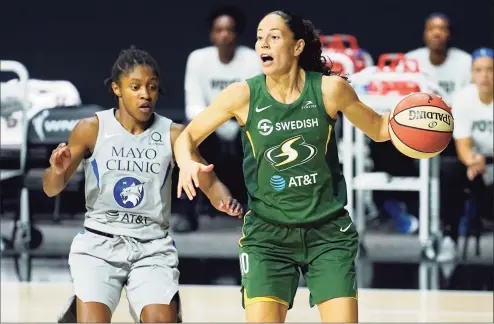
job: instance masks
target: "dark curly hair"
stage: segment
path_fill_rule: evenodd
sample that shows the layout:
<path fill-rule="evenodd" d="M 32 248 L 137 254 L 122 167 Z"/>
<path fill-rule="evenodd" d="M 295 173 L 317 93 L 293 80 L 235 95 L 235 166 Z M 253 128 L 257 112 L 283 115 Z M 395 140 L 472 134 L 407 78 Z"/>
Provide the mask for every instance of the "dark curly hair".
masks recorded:
<path fill-rule="evenodd" d="M 340 74 L 332 71 L 332 62 L 328 59 L 322 56 L 322 45 L 320 39 L 320 31 L 316 29 L 312 22 L 310 20 L 304 19 L 300 16 L 289 11 L 283 10 L 278 10 L 271 13 L 279 16 L 284 19 L 285 22 L 294 35 L 294 40 L 303 39 L 305 42 L 305 46 L 299 58 L 299 65 L 306 71 L 320 72 L 324 75 L 338 75 Z M 345 80 L 347 78 L 341 75 Z"/>
<path fill-rule="evenodd" d="M 209 31 L 213 28 L 214 22 L 218 17 L 223 16 L 228 16 L 232 18 L 235 22 L 235 30 L 238 35 L 241 35 L 244 31 L 246 23 L 246 18 L 244 12 L 239 8 L 235 6 L 229 5 L 220 6 L 213 9 L 207 17 L 206 21 L 208 25 Z"/>

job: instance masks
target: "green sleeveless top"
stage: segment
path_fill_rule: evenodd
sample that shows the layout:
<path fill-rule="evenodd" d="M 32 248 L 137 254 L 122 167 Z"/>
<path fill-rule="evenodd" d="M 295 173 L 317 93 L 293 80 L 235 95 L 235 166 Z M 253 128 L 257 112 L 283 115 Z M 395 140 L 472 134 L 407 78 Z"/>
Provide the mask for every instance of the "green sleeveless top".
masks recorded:
<path fill-rule="evenodd" d="M 269 222 L 291 225 L 303 225 L 333 219 L 345 212 L 344 207 L 347 201 L 346 183 L 340 167 L 334 130 L 335 121 L 328 115 L 324 107 L 321 87 L 322 73 L 306 72 L 306 76 L 304 88 L 298 100 L 291 104 L 283 104 L 275 100 L 267 91 L 264 73 L 247 80 L 250 90 L 250 100 L 248 118 L 246 124 L 242 129 L 242 140 L 244 156 L 243 165 L 244 176 L 249 198 L 248 206 L 251 213 Z"/>

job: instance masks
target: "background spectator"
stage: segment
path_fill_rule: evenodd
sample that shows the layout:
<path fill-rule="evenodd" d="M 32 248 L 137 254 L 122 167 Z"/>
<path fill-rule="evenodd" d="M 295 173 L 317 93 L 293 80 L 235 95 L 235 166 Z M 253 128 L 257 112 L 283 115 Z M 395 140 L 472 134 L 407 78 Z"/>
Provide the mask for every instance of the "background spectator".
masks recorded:
<path fill-rule="evenodd" d="M 439 86 L 449 95 L 455 91 L 471 83 L 471 58 L 469 54 L 462 50 L 454 47 L 450 47 L 449 43 L 452 39 L 450 19 L 444 14 L 440 13 L 433 13 L 425 20 L 424 39 L 426 47 L 416 49 L 407 53 L 407 57 L 412 58 L 417 60 L 421 71 L 429 75 L 431 79 L 436 80 Z M 450 104 L 450 96 L 443 98 L 446 102 Z"/>
<path fill-rule="evenodd" d="M 211 12 L 207 20 L 210 33 L 210 40 L 213 45 L 193 51 L 188 57 L 185 78 L 185 109 L 186 117 L 189 121 L 207 107 L 219 92 L 233 82 L 241 81 L 256 75 L 262 72 L 260 59 L 254 50 L 248 47 L 238 44 L 238 38 L 243 32 L 245 25 L 245 16 L 239 8 L 231 6 L 221 6 Z M 215 171 L 220 179 L 226 183 L 236 198 L 246 203 L 246 195 L 243 181 L 241 140 L 239 134 L 239 124 L 234 120 L 229 120 L 203 142 L 199 149 L 205 159 L 216 166 Z M 198 207 L 202 205 L 209 206 L 209 204 L 202 204 L 203 198 L 192 202 L 187 202 L 187 207 L 183 217 L 174 224 L 174 230 L 179 231 L 189 231 L 198 229 Z M 212 209 L 208 208 L 210 213 L 216 213 Z"/>
<path fill-rule="evenodd" d="M 454 95 L 452 109 L 455 120 L 454 139 L 459 160 L 442 175 L 443 184 L 441 192 L 443 196 L 442 201 L 449 201 L 441 206 L 441 212 L 444 224 L 444 239 L 442 240 L 438 257 L 438 261 L 452 261 L 456 256 L 456 246 L 458 238 L 460 218 L 465 210 L 463 206 L 465 201 L 464 192 L 465 188 L 469 189 L 476 207 L 477 221 L 482 217 L 492 221 L 493 215 L 492 203 L 493 193 L 493 167 L 492 163 L 493 149 L 493 49 L 482 48 L 472 54 L 473 61 L 472 72 L 474 83 L 460 90 Z M 479 226 L 478 222 L 472 226 Z"/>

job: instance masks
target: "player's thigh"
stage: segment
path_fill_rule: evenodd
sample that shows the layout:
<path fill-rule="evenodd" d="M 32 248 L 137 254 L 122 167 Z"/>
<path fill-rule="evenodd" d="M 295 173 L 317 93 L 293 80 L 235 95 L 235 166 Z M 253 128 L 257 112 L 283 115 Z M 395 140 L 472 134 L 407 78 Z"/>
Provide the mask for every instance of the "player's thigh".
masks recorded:
<path fill-rule="evenodd" d="M 319 228 L 308 230 L 306 235 L 307 253 L 307 262 L 308 266 L 304 268 L 304 272 L 311 295 L 310 300 L 311 306 L 315 305 L 334 298 L 357 298 L 357 288 L 355 262 L 359 243 L 358 234 L 354 225 L 348 215 L 339 218 Z"/>
<path fill-rule="evenodd" d="M 148 304 L 142 309 L 140 318 L 140 322 L 145 323 L 175 323 L 179 322 L 178 316 L 179 310 L 179 303 L 178 292 L 169 304 Z"/>
<path fill-rule="evenodd" d="M 286 316 L 289 307 L 285 304 L 280 303 L 276 301 L 262 301 L 260 302 L 254 303 L 246 306 L 246 321 L 249 323 L 281 323 L 285 322 Z"/>
<path fill-rule="evenodd" d="M 84 308 L 100 307 L 93 304 L 96 303 L 106 305 L 112 314 L 114 312 L 119 302 L 123 285 L 127 277 L 128 273 L 124 265 L 109 259 L 119 256 L 119 251 L 114 250 L 113 239 L 87 232 L 81 232 L 74 238 L 69 256 L 69 263 L 75 294 L 82 304 L 78 305 Z"/>
<path fill-rule="evenodd" d="M 240 248 L 239 252 L 244 302 L 244 306 L 263 301 L 269 297 L 269 301 L 274 301 L 291 306 L 298 284 L 299 274 L 296 260 L 301 247 L 301 237 L 297 229 L 292 229 L 281 227 L 266 222 L 248 212 L 244 218 L 244 225 L 242 229 L 242 237 L 239 242 Z"/>
<path fill-rule="evenodd" d="M 358 302 L 356 298 L 346 297 L 339 297 L 324 301 L 318 304 L 317 304 L 320 314 L 321 322 L 353 323 L 358 323 Z"/>
<path fill-rule="evenodd" d="M 178 304 L 174 300 L 178 292 L 179 279 L 178 260 L 178 255 L 171 236 L 165 237 L 167 238 L 155 240 L 151 242 L 139 245 L 142 250 L 142 257 L 133 263 L 130 270 L 127 283 L 125 287 L 132 315 L 137 322 L 145 319 L 149 322 L 166 322 L 173 318 L 172 322 L 176 322 Z M 156 310 L 153 312 L 143 311 L 147 307 Z"/>
<path fill-rule="evenodd" d="M 241 248 L 240 259 L 240 263 L 242 278 L 242 304 L 245 309 L 247 322 L 284 322 L 289 308 L 293 305 L 293 301 L 298 285 L 299 274 L 295 265 L 289 260 L 282 257 L 277 258 L 268 255 L 258 248 L 245 248 Z"/>
<path fill-rule="evenodd" d="M 112 312 L 106 304 L 98 302 L 84 302 L 80 299 L 76 297 L 76 315 L 78 323 L 107 323 L 111 322 Z"/>

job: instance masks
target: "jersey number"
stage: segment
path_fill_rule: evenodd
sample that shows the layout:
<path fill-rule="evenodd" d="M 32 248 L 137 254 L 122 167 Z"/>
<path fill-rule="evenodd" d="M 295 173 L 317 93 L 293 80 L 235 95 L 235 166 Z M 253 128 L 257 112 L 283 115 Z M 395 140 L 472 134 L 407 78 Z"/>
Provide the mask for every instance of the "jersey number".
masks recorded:
<path fill-rule="evenodd" d="M 243 276 L 249 272 L 249 261 L 248 254 L 243 252 L 240 255 L 240 260 L 241 272 Z"/>

